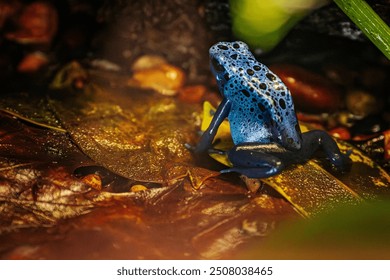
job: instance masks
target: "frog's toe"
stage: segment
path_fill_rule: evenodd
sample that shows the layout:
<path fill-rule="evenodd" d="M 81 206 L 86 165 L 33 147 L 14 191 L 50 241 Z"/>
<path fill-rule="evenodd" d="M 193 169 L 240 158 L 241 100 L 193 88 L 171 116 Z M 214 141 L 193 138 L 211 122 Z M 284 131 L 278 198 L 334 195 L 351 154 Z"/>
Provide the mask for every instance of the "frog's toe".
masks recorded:
<path fill-rule="evenodd" d="M 191 145 L 192 144 L 186 143 L 184 143 L 185 148 L 193 152 L 194 152 L 196 147 Z"/>
<path fill-rule="evenodd" d="M 204 148 L 204 147 L 200 145 L 194 146 L 188 143 L 185 143 L 184 145 L 186 148 L 187 149 L 193 153 L 196 154 L 200 155 L 208 153 L 207 152 L 207 148 Z"/>
<path fill-rule="evenodd" d="M 350 158 L 350 154 L 353 152 L 351 151 L 347 151 L 347 153 L 343 154 L 344 153 L 336 154 L 331 158 L 332 165 L 333 164 L 337 170 L 342 172 L 346 172 L 350 170 L 352 164 L 352 160 Z"/>
<path fill-rule="evenodd" d="M 210 148 L 212 149 L 208 149 L 208 153 L 213 154 L 223 155 L 227 155 L 227 151 L 222 150 L 218 149 Z"/>
<path fill-rule="evenodd" d="M 231 167 L 233 168 L 226 169 L 219 171 L 222 173 L 226 173 L 235 172 L 248 177 L 249 178 L 259 178 L 257 179 L 263 178 L 267 178 L 276 175 L 281 172 L 282 168 L 273 167 L 269 168 L 263 167 L 265 168 L 249 168 Z"/>

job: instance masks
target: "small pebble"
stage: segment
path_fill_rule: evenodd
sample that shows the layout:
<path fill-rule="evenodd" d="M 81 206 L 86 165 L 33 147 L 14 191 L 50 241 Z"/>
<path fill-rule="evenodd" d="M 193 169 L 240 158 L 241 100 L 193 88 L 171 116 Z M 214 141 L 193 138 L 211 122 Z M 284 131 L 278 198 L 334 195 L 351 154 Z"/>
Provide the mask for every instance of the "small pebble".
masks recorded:
<path fill-rule="evenodd" d="M 100 191 L 102 188 L 102 181 L 100 176 L 96 174 L 90 174 L 85 176 L 81 179 L 84 183 L 92 188 Z"/>
<path fill-rule="evenodd" d="M 58 15 L 56 10 L 50 3 L 42 1 L 37 1 L 27 5 L 23 8 L 21 13 L 17 21 L 17 27 L 16 31 L 12 32 L 6 34 L 7 39 L 15 41 L 22 44 L 50 44 L 57 32 L 58 24 Z"/>
<path fill-rule="evenodd" d="M 201 85 L 194 85 L 190 86 L 187 86 L 182 88 L 179 92 L 179 96 L 178 96 L 181 101 L 189 103 L 200 103 L 203 99 L 207 92 L 207 88 L 205 86 Z"/>
<path fill-rule="evenodd" d="M 337 138 L 341 140 L 349 140 L 351 139 L 351 135 L 348 129 L 344 127 L 336 127 L 338 128 L 331 129 L 329 132 L 329 134 L 336 138 Z"/>
<path fill-rule="evenodd" d="M 49 61 L 48 56 L 41 52 L 34 52 L 26 55 L 19 64 L 17 68 L 18 72 L 23 73 L 32 73 L 37 71 L 41 69 L 48 64 Z"/>
<path fill-rule="evenodd" d="M 131 185 L 130 191 L 133 192 L 138 192 L 147 190 L 147 187 L 143 185 L 137 184 L 132 186 Z"/>
<path fill-rule="evenodd" d="M 153 67 L 135 71 L 131 79 L 128 81 L 128 85 L 148 89 L 152 89 L 158 92 L 163 95 L 171 96 L 176 95 L 183 86 L 185 82 L 185 75 L 183 71 L 179 68 L 175 66 L 169 64 L 163 63 L 165 64 L 160 64 Z"/>

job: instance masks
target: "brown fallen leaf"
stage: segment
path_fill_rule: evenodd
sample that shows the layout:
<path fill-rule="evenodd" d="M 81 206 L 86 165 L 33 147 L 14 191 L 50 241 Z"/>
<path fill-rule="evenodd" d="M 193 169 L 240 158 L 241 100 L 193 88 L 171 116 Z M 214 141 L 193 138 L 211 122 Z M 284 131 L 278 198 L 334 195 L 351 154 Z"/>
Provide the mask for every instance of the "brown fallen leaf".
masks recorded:
<path fill-rule="evenodd" d="M 162 96 L 154 92 L 131 88 L 127 88 L 125 82 L 117 77 L 115 87 L 105 85 L 106 81 L 95 75 L 94 82 L 81 91 L 74 92 L 67 90 L 61 90 L 51 91 L 49 96 L 50 106 L 55 112 L 61 123 L 81 150 L 96 162 L 115 173 L 127 178 L 143 182 L 163 183 L 169 166 L 182 164 L 190 167 L 193 160 L 192 153 L 184 146 L 197 136 L 193 126 L 199 121 L 200 107 L 195 104 L 184 104 L 174 98 Z"/>
<path fill-rule="evenodd" d="M 260 241 L 270 234 L 282 220 L 297 216 L 288 203 L 282 199 L 260 194 L 250 196 L 243 187 L 235 185 L 217 178 L 209 179 L 199 191 L 189 191 L 184 188 L 184 181 L 177 187 L 167 187 L 145 190 L 134 195 L 106 193 L 99 206 L 89 213 L 72 219 L 64 220 L 54 228 L 24 229 L 14 233 L 0 235 L 0 259 L 7 259 L 198 259 L 230 258 L 242 251 L 248 242 L 256 240 Z"/>

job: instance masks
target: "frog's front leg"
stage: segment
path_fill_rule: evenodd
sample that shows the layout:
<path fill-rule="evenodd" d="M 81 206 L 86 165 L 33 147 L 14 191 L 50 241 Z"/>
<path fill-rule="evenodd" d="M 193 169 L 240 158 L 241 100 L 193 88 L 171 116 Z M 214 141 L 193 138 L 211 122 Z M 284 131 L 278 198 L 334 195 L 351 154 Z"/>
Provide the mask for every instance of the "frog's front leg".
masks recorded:
<path fill-rule="evenodd" d="M 301 159 L 307 159 L 311 158 L 314 153 L 320 148 L 324 151 L 327 157 L 336 168 L 341 171 L 345 171 L 349 169 L 351 164 L 351 160 L 348 153 L 346 154 L 342 153 L 339 149 L 335 141 L 329 134 L 324 131 L 320 130 L 313 130 L 302 134 L 302 147 L 298 154 Z"/>
<path fill-rule="evenodd" d="M 209 126 L 205 132 L 203 133 L 199 142 L 195 148 L 193 149 L 195 153 L 199 154 L 204 153 L 206 153 L 211 146 L 214 138 L 217 132 L 219 127 L 228 115 L 230 111 L 231 107 L 231 102 L 226 98 L 224 98 L 218 107 Z"/>
<path fill-rule="evenodd" d="M 227 152 L 228 157 L 233 166 L 232 168 L 222 170 L 220 173 L 237 172 L 250 178 L 266 178 L 277 174 L 281 172 L 285 166 L 282 160 L 277 155 L 286 151 L 281 146 L 274 144 L 258 144 L 252 143 L 244 144 L 246 143 L 235 146 Z M 278 150 L 276 154 L 274 150 Z"/>

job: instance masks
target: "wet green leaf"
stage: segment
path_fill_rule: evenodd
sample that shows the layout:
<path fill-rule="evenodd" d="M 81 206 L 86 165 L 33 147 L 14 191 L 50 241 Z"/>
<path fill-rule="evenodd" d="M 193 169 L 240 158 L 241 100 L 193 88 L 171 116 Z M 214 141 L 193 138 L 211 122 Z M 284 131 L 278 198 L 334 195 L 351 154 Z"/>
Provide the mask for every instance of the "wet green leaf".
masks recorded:
<path fill-rule="evenodd" d="M 272 0 L 268 1 L 254 0 L 230 0 L 230 10 L 232 18 L 233 31 L 236 36 L 248 43 L 251 47 L 260 48 L 264 51 L 268 51 L 277 45 L 285 36 L 295 24 L 311 11 L 327 3 L 323 0 L 304 1 L 300 0 Z"/>

